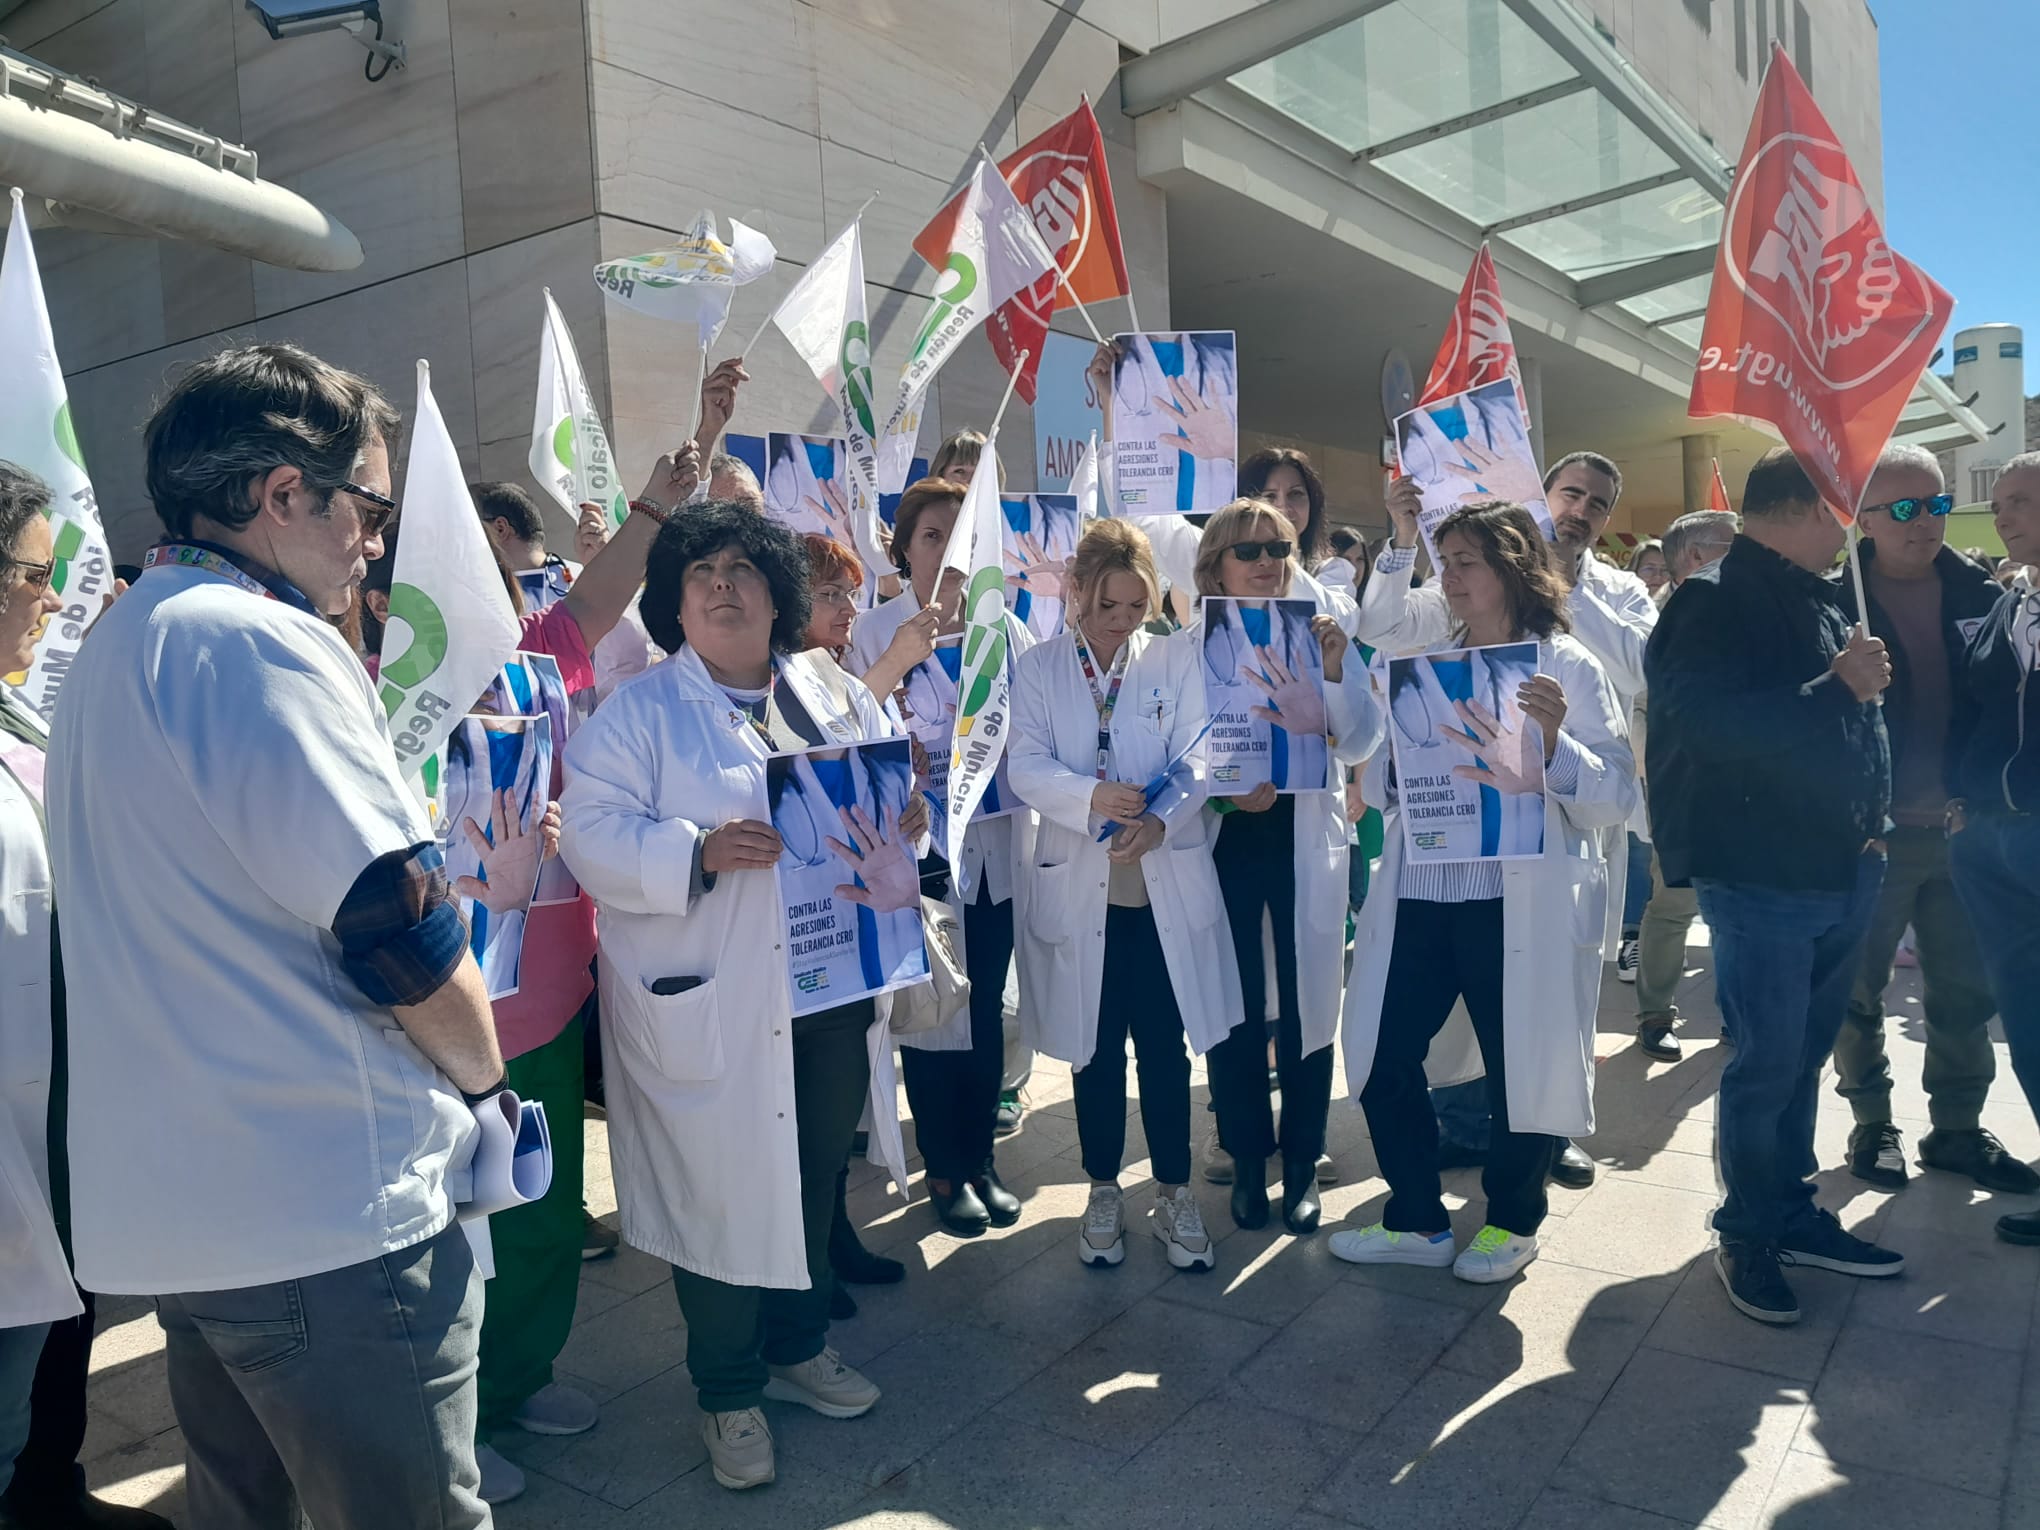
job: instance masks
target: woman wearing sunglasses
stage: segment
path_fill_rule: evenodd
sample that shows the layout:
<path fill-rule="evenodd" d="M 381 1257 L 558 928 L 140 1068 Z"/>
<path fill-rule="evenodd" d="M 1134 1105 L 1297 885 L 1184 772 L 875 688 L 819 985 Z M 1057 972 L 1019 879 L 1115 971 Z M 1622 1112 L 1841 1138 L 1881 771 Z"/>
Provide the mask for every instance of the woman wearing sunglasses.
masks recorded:
<path fill-rule="evenodd" d="M 1232 1214 L 1240 1227 L 1260 1227 L 1268 1220 L 1267 1160 L 1279 1151 L 1282 1160 L 1284 1225 L 1297 1234 L 1313 1232 L 1321 1215 L 1315 1173 L 1324 1145 L 1332 1075 L 1332 1051 L 1343 983 L 1344 922 L 1348 895 L 1349 840 L 1336 767 L 1326 789 L 1279 794 L 1272 782 L 1207 807 L 1216 827 L 1214 856 L 1237 957 L 1244 1019 L 1207 1056 L 1221 1146 L 1234 1162 Z M 1325 721 L 1332 764 L 1350 766 L 1368 757 L 1382 737 L 1382 713 L 1330 607 L 1331 597 L 1306 581 L 1296 563 L 1294 532 L 1286 518 L 1264 502 L 1240 499 L 1212 516 L 1202 535 L 1194 572 L 1199 595 L 1258 601 L 1310 597 L 1318 608 L 1310 629 L 1321 645 L 1325 683 Z M 1279 1137 L 1267 1086 L 1264 1025 L 1269 985 L 1264 957 L 1263 920 L 1270 926 L 1277 1008 L 1275 1042 L 1283 1106 Z M 1201 663 L 1205 645 L 1201 618 L 1176 637 Z"/>

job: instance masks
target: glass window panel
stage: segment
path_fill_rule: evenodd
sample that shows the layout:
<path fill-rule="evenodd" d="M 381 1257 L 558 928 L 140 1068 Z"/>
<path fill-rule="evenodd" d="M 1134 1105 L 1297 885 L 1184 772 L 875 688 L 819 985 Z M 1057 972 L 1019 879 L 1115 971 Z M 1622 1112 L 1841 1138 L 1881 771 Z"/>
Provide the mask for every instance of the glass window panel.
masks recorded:
<path fill-rule="evenodd" d="M 1704 318 L 1695 318 L 1666 326 L 1660 332 L 1672 339 L 1697 350 L 1699 346 L 1704 326 Z"/>
<path fill-rule="evenodd" d="M 1552 101 L 1510 117 L 1378 159 L 1378 167 L 1475 222 L 1485 225 L 1652 176 L 1673 168 L 1671 159 L 1612 103 L 1596 92 L 1584 92 Z"/>
<path fill-rule="evenodd" d="M 1498 0 L 1400 0 L 1231 77 L 1231 82 L 1352 152 L 1573 77 L 1574 70 Z"/>
<path fill-rule="evenodd" d="M 1690 182 L 1683 181 L 1508 231 L 1500 236 L 1570 276 L 1583 278 L 1604 274 L 1660 255 L 1712 245 L 1719 241 L 1722 204 Z"/>
<path fill-rule="evenodd" d="M 1676 314 L 1687 314 L 1707 304 L 1712 279 L 1711 275 L 1692 278 L 1650 291 L 1622 301 L 1619 306 L 1636 317 L 1652 323 Z"/>

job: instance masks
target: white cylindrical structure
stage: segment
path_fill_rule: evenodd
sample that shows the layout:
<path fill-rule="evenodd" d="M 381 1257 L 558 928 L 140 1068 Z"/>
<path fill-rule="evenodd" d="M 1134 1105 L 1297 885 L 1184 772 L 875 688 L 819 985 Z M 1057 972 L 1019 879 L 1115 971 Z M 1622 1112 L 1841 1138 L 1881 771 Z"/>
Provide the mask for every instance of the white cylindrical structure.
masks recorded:
<path fill-rule="evenodd" d="M 1994 432 L 1987 440 L 1958 446 L 1954 452 L 1954 480 L 1948 486 L 1959 504 L 1987 502 L 1997 474 L 2005 462 L 2025 449 L 2025 403 L 2022 329 L 2012 324 L 1994 323 L 1970 327 L 1957 333 L 1953 341 L 1953 391 L 1963 400 L 1975 395 L 1972 411 Z"/>

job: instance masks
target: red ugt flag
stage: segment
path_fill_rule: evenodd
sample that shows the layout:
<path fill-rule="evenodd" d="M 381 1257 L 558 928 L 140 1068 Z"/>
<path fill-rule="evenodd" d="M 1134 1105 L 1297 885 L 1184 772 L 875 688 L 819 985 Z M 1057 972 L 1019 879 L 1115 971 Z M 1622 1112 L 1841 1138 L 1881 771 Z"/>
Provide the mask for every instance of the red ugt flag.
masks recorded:
<path fill-rule="evenodd" d="M 1709 499 L 1709 510 L 1717 512 L 1733 513 L 1733 508 L 1720 469 L 1718 459 L 1712 459 L 1712 480 Z"/>
<path fill-rule="evenodd" d="M 1513 338 L 1488 245 L 1483 242 L 1464 282 L 1447 331 L 1417 402 L 1424 405 L 1507 377 L 1515 383 L 1519 403 L 1523 403 L 1521 373 Z"/>
<path fill-rule="evenodd" d="M 1737 413 L 1776 425 L 1842 524 L 1852 524 L 1875 463 L 1947 323 L 1954 299 L 1919 268 L 1892 250 L 1840 143 L 1782 48 L 1775 45 L 1725 214 L 1689 410 L 1693 417 Z"/>
<path fill-rule="evenodd" d="M 1032 404 L 1036 395 L 1036 375 L 1051 314 L 1072 301 L 1089 304 L 1127 295 L 1130 288 L 1099 124 L 1087 99 L 1078 109 L 1001 162 L 998 168 L 1019 201 L 1030 210 L 1043 240 L 1070 282 L 1067 291 L 1053 273 L 994 311 L 986 320 L 986 333 L 1002 366 L 1011 374 L 1022 349 L 1030 356 L 1015 385 L 1021 399 Z M 912 245 L 935 268 L 944 264 L 962 193 L 941 208 Z"/>

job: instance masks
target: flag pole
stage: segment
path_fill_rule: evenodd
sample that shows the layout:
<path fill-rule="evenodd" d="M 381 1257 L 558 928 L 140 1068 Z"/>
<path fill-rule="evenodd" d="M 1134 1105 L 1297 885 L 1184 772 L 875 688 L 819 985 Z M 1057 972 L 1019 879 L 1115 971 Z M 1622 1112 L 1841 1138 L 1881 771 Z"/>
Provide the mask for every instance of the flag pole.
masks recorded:
<path fill-rule="evenodd" d="M 1001 402 L 994 416 L 987 434 L 988 441 L 996 435 L 1007 407 L 1013 395 L 1017 380 L 1031 354 L 1029 350 L 1023 349 L 1018 353 L 1014 367 L 1010 374 Z"/>
<path fill-rule="evenodd" d="M 737 359 L 741 360 L 747 357 L 762 339 L 776 317 L 779 305 L 775 305 L 768 313 L 744 348 L 737 353 Z M 881 192 L 875 191 L 866 198 L 850 221 L 854 223 L 860 220 L 864 213 L 874 201 L 879 198 Z"/>

